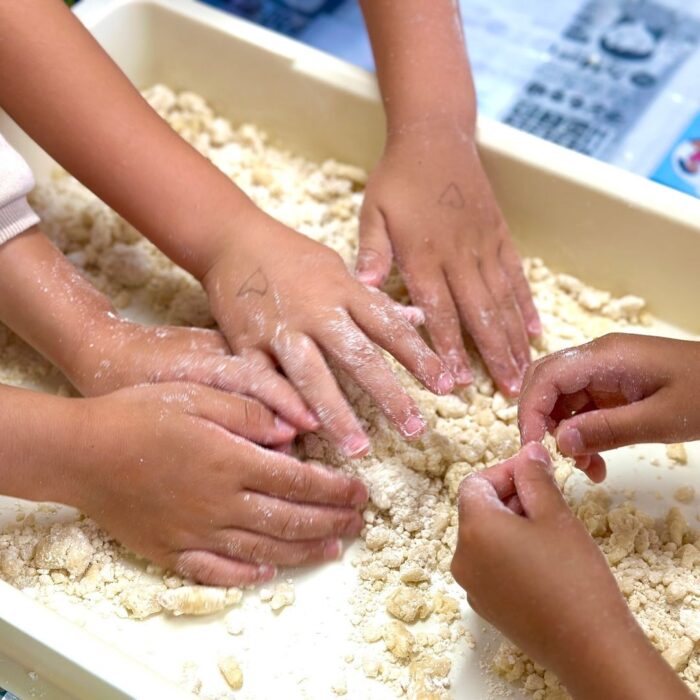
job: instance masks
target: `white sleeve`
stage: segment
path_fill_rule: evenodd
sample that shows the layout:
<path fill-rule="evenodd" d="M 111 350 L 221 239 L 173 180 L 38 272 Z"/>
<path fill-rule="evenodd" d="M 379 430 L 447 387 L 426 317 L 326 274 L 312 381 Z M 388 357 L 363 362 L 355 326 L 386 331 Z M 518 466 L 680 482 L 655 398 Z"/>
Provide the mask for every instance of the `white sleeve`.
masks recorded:
<path fill-rule="evenodd" d="M 29 205 L 25 196 L 33 189 L 35 183 L 31 170 L 27 164 L 14 149 L 13 150 L 0 134 L 0 245 L 39 222 L 39 218 Z"/>

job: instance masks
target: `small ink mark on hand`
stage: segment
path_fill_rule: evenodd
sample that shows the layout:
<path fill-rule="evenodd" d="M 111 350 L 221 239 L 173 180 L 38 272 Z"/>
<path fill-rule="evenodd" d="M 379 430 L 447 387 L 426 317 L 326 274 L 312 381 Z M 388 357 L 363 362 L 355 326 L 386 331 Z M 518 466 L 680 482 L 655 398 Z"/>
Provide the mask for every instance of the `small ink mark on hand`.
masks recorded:
<path fill-rule="evenodd" d="M 268 281 L 261 268 L 259 268 L 247 278 L 237 293 L 237 297 L 244 297 L 251 294 L 255 294 L 262 297 L 265 296 L 268 290 Z"/>
<path fill-rule="evenodd" d="M 441 195 L 438 201 L 439 205 L 455 209 L 463 209 L 465 206 L 465 200 L 460 190 L 456 184 L 453 182 L 448 185 Z"/>

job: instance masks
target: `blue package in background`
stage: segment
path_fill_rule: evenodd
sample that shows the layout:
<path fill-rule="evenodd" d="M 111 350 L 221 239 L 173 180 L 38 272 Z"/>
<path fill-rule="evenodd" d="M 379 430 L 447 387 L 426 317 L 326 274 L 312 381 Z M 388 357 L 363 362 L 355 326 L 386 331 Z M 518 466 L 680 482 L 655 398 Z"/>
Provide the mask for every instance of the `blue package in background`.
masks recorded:
<path fill-rule="evenodd" d="M 334 10 L 345 0 L 204 0 L 209 4 L 220 8 L 239 16 L 285 34 L 296 36 L 301 32 L 315 19 L 320 15 Z"/>
<path fill-rule="evenodd" d="M 694 196 L 700 196 L 700 115 L 699 113 L 675 143 L 652 176 L 653 180 L 662 184 L 667 185 Z"/>

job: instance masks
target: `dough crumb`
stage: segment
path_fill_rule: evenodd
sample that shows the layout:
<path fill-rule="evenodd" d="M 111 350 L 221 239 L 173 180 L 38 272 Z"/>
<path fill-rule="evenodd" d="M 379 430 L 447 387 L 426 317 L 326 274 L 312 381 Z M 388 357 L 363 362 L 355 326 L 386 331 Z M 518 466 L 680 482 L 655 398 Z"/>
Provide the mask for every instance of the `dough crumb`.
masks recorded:
<path fill-rule="evenodd" d="M 675 463 L 687 466 L 688 460 L 687 452 L 684 443 L 667 444 L 666 451 L 667 457 Z"/>
<path fill-rule="evenodd" d="M 690 503 L 694 500 L 695 496 L 695 488 L 690 485 L 685 485 L 678 488 L 673 494 L 675 499 L 680 502 L 686 504 Z"/>
<path fill-rule="evenodd" d="M 243 673 L 236 659 L 232 656 L 228 656 L 219 660 L 218 665 L 220 672 L 231 689 L 236 690 L 240 690 L 243 686 Z"/>

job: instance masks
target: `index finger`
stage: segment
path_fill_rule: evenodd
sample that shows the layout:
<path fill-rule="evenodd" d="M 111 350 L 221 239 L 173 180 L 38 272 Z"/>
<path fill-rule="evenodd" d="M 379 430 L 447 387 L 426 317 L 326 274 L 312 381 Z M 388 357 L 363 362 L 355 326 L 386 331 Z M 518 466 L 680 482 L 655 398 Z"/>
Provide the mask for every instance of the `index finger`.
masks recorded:
<path fill-rule="evenodd" d="M 372 341 L 389 352 L 425 386 L 435 394 L 448 394 L 454 388 L 454 379 L 443 362 L 425 343 L 418 332 L 387 296 L 377 290 L 367 290 L 371 295 L 368 299 L 366 296 L 351 306 L 351 317 Z"/>
<path fill-rule="evenodd" d="M 588 386 L 592 377 L 597 371 L 585 346 L 562 351 L 541 359 L 531 366 L 526 373 L 519 401 L 518 420 L 522 445 L 532 442 L 541 442 L 550 427 L 550 418 L 561 396 L 579 393 Z"/>
<path fill-rule="evenodd" d="M 245 466 L 245 473 L 241 480 L 244 488 L 298 503 L 307 503 L 347 507 L 356 507 L 364 505 L 368 499 L 367 489 L 359 479 L 352 478 L 319 465 L 301 462 L 291 457 L 278 453 L 262 449 L 250 443 L 245 443 L 241 450 Z"/>
<path fill-rule="evenodd" d="M 460 485 L 458 502 L 460 527 L 468 527 L 481 522 L 484 515 L 493 511 L 511 513 L 507 507 L 503 504 L 494 485 L 482 472 L 470 476 L 464 479 Z"/>

